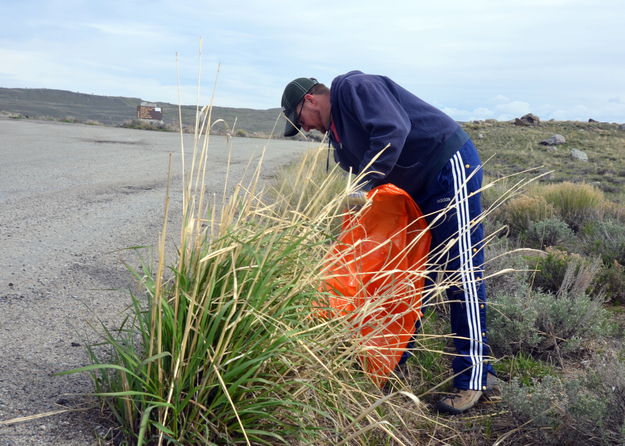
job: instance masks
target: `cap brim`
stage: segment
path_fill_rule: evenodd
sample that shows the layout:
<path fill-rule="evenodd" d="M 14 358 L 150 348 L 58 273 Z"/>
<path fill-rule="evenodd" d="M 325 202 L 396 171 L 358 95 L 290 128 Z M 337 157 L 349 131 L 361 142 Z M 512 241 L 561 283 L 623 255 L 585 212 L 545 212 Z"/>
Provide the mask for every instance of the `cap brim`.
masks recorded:
<path fill-rule="evenodd" d="M 284 137 L 291 137 L 296 135 L 301 127 L 297 121 L 297 117 L 294 111 L 292 112 L 284 112 L 286 118 L 286 123 L 284 133 Z M 295 125 L 291 123 L 297 124 Z"/>

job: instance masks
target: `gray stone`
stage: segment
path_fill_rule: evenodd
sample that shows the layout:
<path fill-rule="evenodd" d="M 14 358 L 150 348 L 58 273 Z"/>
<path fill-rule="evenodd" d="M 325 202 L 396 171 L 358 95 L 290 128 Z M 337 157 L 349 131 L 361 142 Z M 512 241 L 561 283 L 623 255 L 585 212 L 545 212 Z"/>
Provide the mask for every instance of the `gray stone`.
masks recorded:
<path fill-rule="evenodd" d="M 619 129 L 621 130 L 625 130 L 625 124 L 621 124 L 620 126 L 619 124 Z"/>
<path fill-rule="evenodd" d="M 538 126 L 540 123 L 540 119 L 536 116 L 530 113 L 528 113 L 520 118 L 516 118 L 514 122 L 515 125 L 526 126 Z"/>
<path fill-rule="evenodd" d="M 540 141 L 539 145 L 540 144 L 542 145 L 553 146 L 563 144 L 567 141 L 565 139 L 562 135 L 558 134 L 554 134 L 553 136 L 547 139 Z"/>
<path fill-rule="evenodd" d="M 485 136 L 481 133 L 479 133 L 477 137 L 479 139 L 483 139 L 484 137 Z"/>
<path fill-rule="evenodd" d="M 587 154 L 583 151 L 576 149 L 571 149 L 571 155 L 574 159 L 587 162 L 588 158 Z"/>

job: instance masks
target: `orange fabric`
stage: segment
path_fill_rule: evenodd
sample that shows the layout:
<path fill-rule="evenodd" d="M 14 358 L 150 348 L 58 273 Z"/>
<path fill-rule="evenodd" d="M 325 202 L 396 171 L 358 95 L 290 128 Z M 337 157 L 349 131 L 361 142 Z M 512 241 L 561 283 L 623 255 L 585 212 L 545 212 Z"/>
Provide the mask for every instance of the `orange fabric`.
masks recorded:
<path fill-rule="evenodd" d="M 360 359 L 363 368 L 379 387 L 383 386 L 399 361 L 414 331 L 417 319 L 421 317 L 421 296 L 424 284 L 424 271 L 431 240 L 426 221 L 417 205 L 405 191 L 391 184 L 386 184 L 372 189 L 367 196 L 373 201 L 358 214 L 347 214 L 344 218 L 342 232 L 326 261 L 325 279 L 320 288 L 329 294 L 328 310 L 320 310 L 321 314 L 327 317 L 332 313 L 339 315 L 349 315 L 363 347 Z"/>

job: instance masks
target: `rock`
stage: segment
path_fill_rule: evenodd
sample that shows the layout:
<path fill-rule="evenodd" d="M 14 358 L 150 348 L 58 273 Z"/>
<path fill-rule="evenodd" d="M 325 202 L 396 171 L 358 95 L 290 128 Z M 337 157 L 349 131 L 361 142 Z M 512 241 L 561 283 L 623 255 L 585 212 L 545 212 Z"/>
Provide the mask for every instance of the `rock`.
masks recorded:
<path fill-rule="evenodd" d="M 617 127 L 621 130 L 625 130 L 625 124 L 622 124 Z"/>
<path fill-rule="evenodd" d="M 540 145 L 554 146 L 557 145 L 564 144 L 566 141 L 564 137 L 562 135 L 558 134 L 554 134 L 553 136 L 547 139 L 540 141 Z"/>
<path fill-rule="evenodd" d="M 485 136 L 481 133 L 479 133 L 477 137 L 479 139 L 483 139 L 484 137 Z"/>
<path fill-rule="evenodd" d="M 514 123 L 515 125 L 526 126 L 538 126 L 540 123 L 540 119 L 536 116 L 530 113 L 528 113 L 520 118 L 516 118 Z"/>
<path fill-rule="evenodd" d="M 571 149 L 571 155 L 573 159 L 587 162 L 588 158 L 587 154 L 583 151 L 576 149 Z"/>
<path fill-rule="evenodd" d="M 596 119 L 589 118 L 588 121 L 590 123 L 597 123 L 600 121 L 594 120 Z"/>

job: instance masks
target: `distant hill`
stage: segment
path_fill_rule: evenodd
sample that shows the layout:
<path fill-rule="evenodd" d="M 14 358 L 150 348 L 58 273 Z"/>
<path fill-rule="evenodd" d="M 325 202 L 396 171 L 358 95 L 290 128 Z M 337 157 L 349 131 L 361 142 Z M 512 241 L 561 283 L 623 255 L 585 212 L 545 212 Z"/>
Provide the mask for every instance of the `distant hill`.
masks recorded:
<path fill-rule="evenodd" d="M 0 88 L 0 112 L 17 113 L 30 118 L 62 120 L 71 120 L 80 122 L 95 121 L 104 125 L 117 126 L 136 118 L 136 108 L 143 100 L 136 98 L 92 95 L 61 90 L 45 89 Z M 225 120 L 227 124 L 231 127 L 237 117 L 236 129 L 240 129 L 250 134 L 269 135 L 280 112 L 279 108 L 260 110 L 241 108 L 214 107 L 212 117 L 213 121 L 220 118 Z M 157 102 L 163 111 L 163 121 L 172 126 L 178 126 L 178 106 L 174 104 Z M 196 106 L 182 106 L 182 113 L 183 126 L 193 127 L 195 120 Z M 284 124 L 281 117 L 277 129 L 282 129 Z M 225 127 L 218 125 L 214 128 L 219 131 Z"/>

